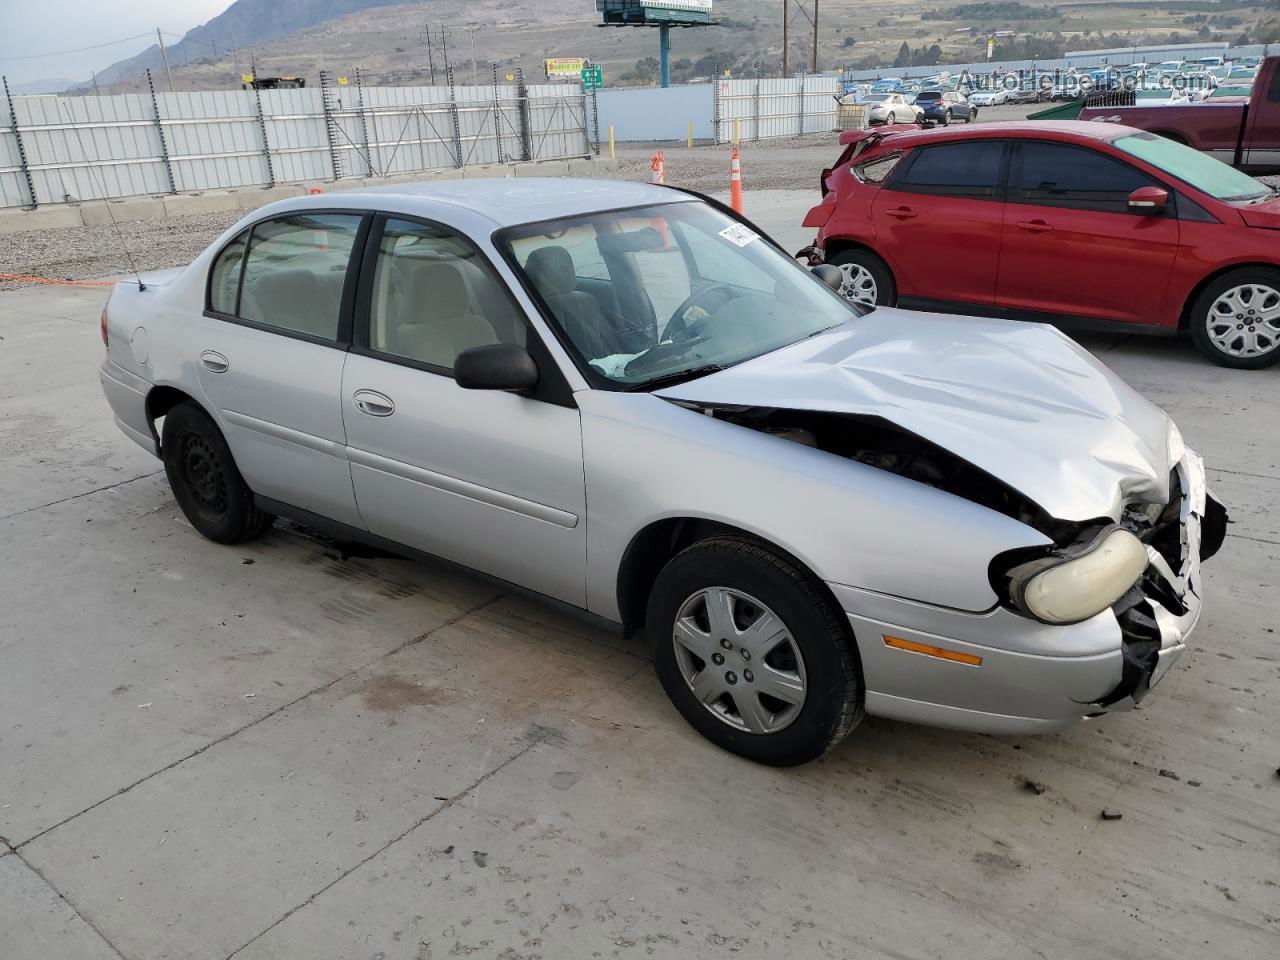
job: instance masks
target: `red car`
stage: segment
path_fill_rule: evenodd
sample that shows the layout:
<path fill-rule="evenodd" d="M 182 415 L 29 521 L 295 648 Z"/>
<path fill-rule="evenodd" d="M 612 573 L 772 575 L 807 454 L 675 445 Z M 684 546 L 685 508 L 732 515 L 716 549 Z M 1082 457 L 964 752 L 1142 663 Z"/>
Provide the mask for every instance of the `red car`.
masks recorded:
<path fill-rule="evenodd" d="M 840 137 L 845 149 L 834 168 L 822 174 L 823 202 L 808 212 L 803 225 L 819 228 L 815 244 L 799 255 L 842 268 L 845 295 L 861 302 L 1153 333 L 1188 331 L 1203 354 L 1224 366 L 1256 368 L 1280 362 L 1280 191 L 1195 150 L 1143 131 L 1107 123 L 1030 121 L 932 129 L 902 126 L 847 132 Z"/>

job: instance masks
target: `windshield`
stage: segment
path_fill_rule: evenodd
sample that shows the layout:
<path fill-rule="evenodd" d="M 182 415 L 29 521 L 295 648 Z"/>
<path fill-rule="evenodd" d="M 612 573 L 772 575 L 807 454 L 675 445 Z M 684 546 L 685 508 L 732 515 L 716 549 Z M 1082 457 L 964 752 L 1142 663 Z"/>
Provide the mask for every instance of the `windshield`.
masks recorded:
<path fill-rule="evenodd" d="M 933 91 L 926 91 L 919 93 L 916 97 L 916 101 L 942 100 L 942 96 L 941 92 Z"/>
<path fill-rule="evenodd" d="M 1270 187 L 1220 161 L 1189 147 L 1159 136 L 1145 132 L 1119 137 L 1111 142 L 1115 147 L 1156 167 L 1218 200 L 1246 200 L 1268 195 L 1272 192 Z"/>
<path fill-rule="evenodd" d="M 546 306 L 548 316 L 598 384 L 637 390 L 738 363 L 851 320 L 859 311 L 752 229 L 703 202 L 680 202 L 572 217 L 511 228 L 499 235 L 499 242 Z"/>
<path fill-rule="evenodd" d="M 888 100 L 888 95 L 882 94 L 871 94 L 864 99 L 868 102 L 884 102 Z"/>

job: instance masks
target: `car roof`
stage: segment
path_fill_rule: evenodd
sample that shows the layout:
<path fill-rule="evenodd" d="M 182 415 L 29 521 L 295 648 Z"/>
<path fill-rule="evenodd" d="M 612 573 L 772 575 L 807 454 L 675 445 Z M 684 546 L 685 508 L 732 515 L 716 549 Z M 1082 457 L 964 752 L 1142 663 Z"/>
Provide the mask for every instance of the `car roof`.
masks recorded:
<path fill-rule="evenodd" d="M 549 177 L 513 177 L 497 179 L 426 180 L 418 182 L 367 187 L 309 198 L 315 204 L 340 199 L 342 206 L 366 206 L 389 212 L 429 215 L 429 208 L 442 203 L 460 207 L 486 218 L 501 227 L 608 210 L 659 203 L 688 202 L 697 198 L 666 187 L 643 183 L 589 178 Z"/>
<path fill-rule="evenodd" d="M 1108 141 L 1127 133 L 1140 132 L 1129 127 L 1117 124 L 1091 121 L 1055 120 L 1029 121 L 988 122 L 977 126 L 891 129 L 884 133 L 879 146 L 891 144 L 894 148 L 911 147 L 935 142 L 1020 137 L 1046 137 L 1054 139 Z"/>

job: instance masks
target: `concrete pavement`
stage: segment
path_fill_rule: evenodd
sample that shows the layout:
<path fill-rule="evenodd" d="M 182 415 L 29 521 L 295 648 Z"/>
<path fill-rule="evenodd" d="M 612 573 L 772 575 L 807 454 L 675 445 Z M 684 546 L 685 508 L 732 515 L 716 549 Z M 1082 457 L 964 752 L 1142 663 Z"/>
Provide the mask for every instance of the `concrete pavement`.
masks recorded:
<path fill-rule="evenodd" d="M 1235 519 L 1223 551 L 1206 569 L 1208 603 L 1190 651 L 1141 708 L 1049 737 L 996 739 L 870 720 L 827 759 L 793 771 L 762 768 L 717 751 L 691 731 L 664 699 L 642 648 L 583 618 L 437 564 L 346 556 L 300 527 L 280 525 L 261 541 L 230 549 L 200 539 L 179 514 L 157 463 L 116 431 L 96 383 L 102 289 L 53 287 L 0 292 L 0 955 L 6 960 L 201 958 L 260 960 L 643 957 L 1274 958 L 1280 951 L 1280 642 L 1278 370 L 1249 373 L 1216 369 L 1179 342 L 1112 337 L 1086 341 L 1117 372 L 1173 413 Z M 810 195 L 753 194 L 748 212 L 793 250 L 808 239 L 796 224 Z"/>

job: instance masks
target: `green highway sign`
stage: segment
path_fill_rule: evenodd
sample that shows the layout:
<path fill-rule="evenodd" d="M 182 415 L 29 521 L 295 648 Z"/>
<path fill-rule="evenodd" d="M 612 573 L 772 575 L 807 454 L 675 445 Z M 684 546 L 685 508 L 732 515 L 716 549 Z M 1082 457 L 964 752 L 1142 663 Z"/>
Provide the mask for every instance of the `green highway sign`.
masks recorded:
<path fill-rule="evenodd" d="M 601 66 L 596 66 L 584 67 L 581 72 L 581 78 L 584 90 L 599 89 L 603 88 L 603 72 Z"/>

